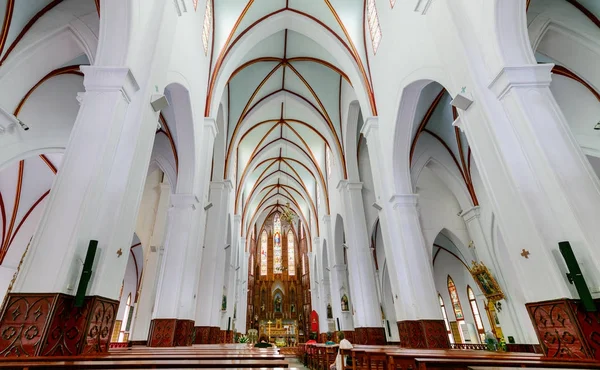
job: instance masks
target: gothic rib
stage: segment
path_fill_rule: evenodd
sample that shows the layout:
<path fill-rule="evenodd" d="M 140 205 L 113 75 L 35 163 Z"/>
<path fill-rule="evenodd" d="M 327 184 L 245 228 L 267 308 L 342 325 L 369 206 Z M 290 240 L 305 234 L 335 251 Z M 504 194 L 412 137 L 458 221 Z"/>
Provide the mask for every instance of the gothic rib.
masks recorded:
<path fill-rule="evenodd" d="M 370 99 L 371 109 L 374 115 L 377 115 L 377 110 L 374 104 L 374 95 L 370 86 L 369 80 L 364 72 L 364 68 L 360 59 L 357 60 L 356 56 L 342 38 L 329 27 L 325 24 L 313 16 L 298 10 L 291 8 L 282 8 L 260 18 L 245 29 L 236 38 L 230 46 L 229 43 L 231 39 L 242 18 L 239 18 L 235 25 L 226 42 L 210 78 L 205 109 L 205 116 L 210 116 L 210 101 L 211 103 L 214 88 L 219 71 L 226 56 L 239 40 L 251 29 L 264 20 L 272 16 L 287 10 L 309 18 L 321 26 L 339 40 L 343 47 L 345 47 L 352 56 L 361 71 L 368 90 L 367 93 Z M 242 17 L 248 11 L 245 8 Z"/>
<path fill-rule="evenodd" d="M 366 29 L 368 27 L 365 27 L 367 21 L 366 16 L 367 4 L 367 0 L 364 0 L 363 15 L 362 23 L 363 27 L 362 26 L 363 34 L 363 44 L 365 56 L 367 67 L 368 76 L 369 76 L 371 90 L 374 91 L 370 66 L 369 57 L 369 53 L 367 48 Z"/>
<path fill-rule="evenodd" d="M 2 56 L 3 49 L 7 39 L 12 19 L 12 15 L 14 10 L 14 0 L 8 0 L 6 4 L 5 14 L 2 26 L 0 30 L 0 56 Z"/>
<path fill-rule="evenodd" d="M 49 194 L 51 190 L 49 188 L 43 195 L 38 198 L 25 214 L 15 229 L 15 230 L 9 242 L 8 243 L 7 252 L 10 247 L 11 246 L 14 239 L 18 233 L 21 227 L 27 219 L 28 217 L 33 211 Z"/>
<path fill-rule="evenodd" d="M 48 159 L 46 155 L 43 154 L 39 155 L 39 156 L 44 163 L 48 166 L 51 171 L 55 174 L 57 173 L 57 170 L 53 163 Z"/>
<path fill-rule="evenodd" d="M 34 91 L 45 82 L 51 78 L 57 76 L 65 74 L 72 74 L 77 75 L 83 77 L 83 73 L 80 72 L 79 69 L 80 66 L 76 65 L 68 66 L 56 69 L 50 72 L 34 85 L 25 95 L 21 100 L 15 109 L 13 113 L 17 117 L 25 103 L 29 98 Z"/>
<path fill-rule="evenodd" d="M 434 243 L 433 245 L 438 248 L 438 253 L 436 253 L 435 257 L 434 257 L 432 265 L 435 264 L 435 258 L 439 252 L 439 251 L 443 250 L 445 251 L 460 261 L 467 270 L 470 271 L 469 267 L 467 265 L 462 259 L 452 252 L 444 247 Z"/>
<path fill-rule="evenodd" d="M 94 0 L 95 2 L 95 4 L 98 16 L 100 16 L 100 0 Z"/>
<path fill-rule="evenodd" d="M 9 55 L 24 36 L 35 23 L 41 17 L 47 12 L 63 1 L 64 0 L 54 0 L 42 9 L 31 18 L 15 39 L 11 44 L 5 53 L 0 60 L 0 65 L 1 67 Z"/>
<path fill-rule="evenodd" d="M 578 82 L 588 89 L 596 98 L 600 102 L 600 94 L 597 90 L 584 80 L 576 74 L 567 68 L 563 66 L 556 65 L 552 68 L 551 72 L 571 79 Z"/>
<path fill-rule="evenodd" d="M 164 131 L 162 129 L 158 130 L 164 132 L 164 133 L 167 137 L 170 143 L 171 148 L 173 153 L 176 166 L 176 170 L 178 173 L 178 152 L 167 121 L 164 117 L 162 113 L 159 114 L 159 119 L 161 123 L 164 128 Z"/>
<path fill-rule="evenodd" d="M 18 212 L 19 207 L 22 188 L 24 165 L 24 160 L 19 161 L 17 182 L 15 192 L 15 196 L 12 213 L 8 226 L 6 237 L 2 246 L 0 250 L 0 263 L 2 263 L 7 252 L 9 246 L 12 239 L 12 232 L 16 221 L 16 217 Z"/>
<path fill-rule="evenodd" d="M 0 244 L 0 248 L 4 244 L 6 237 L 6 213 L 4 201 L 2 195 L 1 191 L 0 193 L 0 212 L 2 219 L 2 236 Z"/>
<path fill-rule="evenodd" d="M 474 207 L 479 205 L 475 190 L 473 184 L 469 169 L 465 161 L 465 157 L 462 143 L 462 139 L 460 134 L 460 130 L 458 127 L 454 127 L 455 137 L 457 144 L 462 167 L 465 175 L 467 189 L 470 194 Z M 452 107 L 453 120 L 456 120 L 459 116 L 456 108 Z M 470 147 L 467 142 L 467 146 L 470 152 Z"/>
<path fill-rule="evenodd" d="M 409 166 L 412 162 L 412 160 L 418 139 L 421 133 L 425 128 L 437 106 L 441 100 L 441 99 L 446 92 L 446 90 L 442 88 L 442 89 L 435 98 L 429 108 L 425 114 L 418 127 L 410 147 L 409 162 Z"/>

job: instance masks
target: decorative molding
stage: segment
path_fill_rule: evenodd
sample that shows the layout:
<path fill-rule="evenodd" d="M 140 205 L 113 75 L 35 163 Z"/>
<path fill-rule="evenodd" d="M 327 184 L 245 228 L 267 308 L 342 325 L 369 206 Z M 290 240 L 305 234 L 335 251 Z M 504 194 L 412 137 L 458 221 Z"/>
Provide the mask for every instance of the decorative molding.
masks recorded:
<path fill-rule="evenodd" d="M 214 138 L 218 135 L 218 129 L 216 123 L 216 119 L 209 117 L 205 117 L 204 120 L 204 129 L 209 131 L 212 135 L 213 139 Z"/>
<path fill-rule="evenodd" d="M 231 180 L 227 179 L 228 180 L 218 181 L 212 181 L 210 184 L 210 189 L 223 190 L 225 190 L 229 191 L 233 189 L 233 184 Z"/>
<path fill-rule="evenodd" d="M 153 319 L 151 323 L 148 340 L 148 347 L 173 347 L 174 343 L 177 321 L 176 319 Z"/>
<path fill-rule="evenodd" d="M 379 128 L 379 124 L 378 117 L 373 116 L 371 117 L 367 117 L 364 121 L 363 128 L 361 129 L 361 133 L 368 141 L 371 134 L 377 132 Z"/>
<path fill-rule="evenodd" d="M 187 7 L 185 3 L 186 0 L 174 0 L 175 9 L 179 17 L 183 15 L 181 14 L 187 12 Z"/>
<path fill-rule="evenodd" d="M 84 75 L 84 80 L 83 82 L 86 92 L 112 92 L 121 91 L 127 102 L 131 102 L 134 95 L 139 89 L 139 86 L 134 76 L 129 68 L 121 67 L 109 67 L 87 66 L 81 66 L 80 68 Z"/>
<path fill-rule="evenodd" d="M 348 181 L 343 179 L 339 181 L 337 187 L 336 185 L 336 189 L 341 191 L 341 190 L 346 188 L 348 183 Z"/>
<path fill-rule="evenodd" d="M 552 80 L 551 75 L 551 71 L 554 66 L 551 62 L 547 64 L 542 64 L 504 67 L 493 80 L 489 85 L 490 90 L 499 98 L 501 99 L 514 87 L 548 87 Z"/>
<path fill-rule="evenodd" d="M 396 194 L 391 197 L 389 201 L 392 205 L 394 209 L 398 208 L 399 207 L 416 207 L 418 203 L 419 194 Z"/>
<path fill-rule="evenodd" d="M 199 204 L 199 200 L 197 196 L 193 194 L 172 194 L 170 197 L 171 206 L 175 208 L 179 208 L 183 209 L 188 208 L 196 209 L 198 204 Z"/>
<path fill-rule="evenodd" d="M 331 216 L 328 214 L 326 214 L 322 216 L 322 222 L 328 224 L 332 223 L 331 222 Z"/>
<path fill-rule="evenodd" d="M 467 210 L 462 211 L 460 215 L 464 220 L 467 223 L 474 219 L 476 219 L 480 217 L 480 208 L 479 206 L 475 206 Z"/>
<path fill-rule="evenodd" d="M 450 344 L 445 325 L 444 320 L 406 320 L 397 322 L 400 338 L 400 343 L 401 347 L 406 348 L 431 349 L 445 349 L 450 348 Z"/>
<path fill-rule="evenodd" d="M 433 0 L 417 0 L 416 7 L 415 5 L 414 11 L 417 12 L 422 13 L 420 14 L 425 15 L 429 9 Z"/>

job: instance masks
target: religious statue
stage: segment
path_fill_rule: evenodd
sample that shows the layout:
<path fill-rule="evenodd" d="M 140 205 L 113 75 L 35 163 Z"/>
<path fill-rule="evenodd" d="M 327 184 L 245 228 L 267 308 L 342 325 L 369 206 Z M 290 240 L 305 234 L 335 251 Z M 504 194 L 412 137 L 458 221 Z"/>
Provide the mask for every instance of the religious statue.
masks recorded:
<path fill-rule="evenodd" d="M 346 294 L 344 294 L 341 299 L 341 309 L 344 313 L 345 312 L 349 311 L 349 305 L 348 298 Z"/>
<path fill-rule="evenodd" d="M 227 299 L 226 295 L 223 295 L 222 300 L 222 305 L 221 309 L 222 311 L 226 311 L 227 309 Z"/>
<path fill-rule="evenodd" d="M 291 313 L 295 313 L 295 304 L 291 304 L 290 307 L 290 309 Z"/>
<path fill-rule="evenodd" d="M 332 309 L 331 304 L 328 304 L 327 307 L 327 318 L 329 319 L 333 319 Z"/>
<path fill-rule="evenodd" d="M 277 296 L 275 300 L 275 312 L 281 312 L 281 297 Z"/>

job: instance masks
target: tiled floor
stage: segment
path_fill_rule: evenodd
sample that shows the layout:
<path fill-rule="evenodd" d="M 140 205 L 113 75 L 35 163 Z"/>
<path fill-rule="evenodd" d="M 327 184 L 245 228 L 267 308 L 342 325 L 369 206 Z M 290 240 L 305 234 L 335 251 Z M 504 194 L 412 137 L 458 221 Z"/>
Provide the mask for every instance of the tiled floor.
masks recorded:
<path fill-rule="evenodd" d="M 308 368 L 304 366 L 301 360 L 296 357 L 286 357 L 286 359 L 289 363 L 289 368 L 292 369 L 308 370 Z"/>

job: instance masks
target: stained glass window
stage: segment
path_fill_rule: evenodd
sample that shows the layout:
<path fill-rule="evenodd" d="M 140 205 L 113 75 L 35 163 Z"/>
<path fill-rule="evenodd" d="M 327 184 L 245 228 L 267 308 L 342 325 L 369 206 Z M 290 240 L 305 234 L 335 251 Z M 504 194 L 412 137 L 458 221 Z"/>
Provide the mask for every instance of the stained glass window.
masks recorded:
<path fill-rule="evenodd" d="M 295 254 L 294 235 L 291 229 L 288 233 L 287 237 L 288 245 L 288 275 L 291 276 L 295 275 Z"/>
<path fill-rule="evenodd" d="M 381 40 L 382 34 L 376 7 L 375 0 L 368 0 L 367 7 L 367 18 L 373 49 L 374 54 L 376 54 L 379 45 Z"/>
<path fill-rule="evenodd" d="M 203 27 L 203 31 L 202 36 L 205 55 L 207 55 L 210 39 L 211 41 L 212 27 L 213 20 L 212 11 L 212 0 L 206 0 L 206 8 Z"/>
<path fill-rule="evenodd" d="M 448 287 L 449 294 L 454 312 L 456 317 L 456 320 L 461 321 L 459 320 L 464 320 L 464 317 L 459 298 L 455 285 L 451 277 L 448 275 L 447 283 Z"/>
<path fill-rule="evenodd" d="M 306 273 L 306 267 L 305 263 L 306 263 L 305 259 L 305 255 L 303 253 L 302 255 L 302 275 L 305 275 Z"/>
<path fill-rule="evenodd" d="M 261 236 L 261 257 L 260 261 L 261 267 L 261 275 L 263 276 L 267 275 L 267 242 L 268 238 L 266 230 L 265 232 L 264 230 Z"/>
<path fill-rule="evenodd" d="M 283 271 L 282 257 L 281 224 L 280 216 L 278 214 L 274 216 L 273 231 L 273 274 L 281 274 Z"/>
<path fill-rule="evenodd" d="M 485 332 L 483 324 L 477 304 L 475 295 L 471 287 L 467 285 L 467 289 L 468 297 L 469 301 L 474 318 L 477 329 L 479 334 L 484 337 L 485 336 Z"/>
<path fill-rule="evenodd" d="M 442 295 L 438 295 L 439 302 L 443 317 L 447 332 L 451 343 L 455 342 L 454 341 L 446 312 L 444 302 L 441 296 Z"/>
<path fill-rule="evenodd" d="M 254 254 L 252 254 L 250 260 L 249 271 L 250 275 L 254 275 Z"/>

